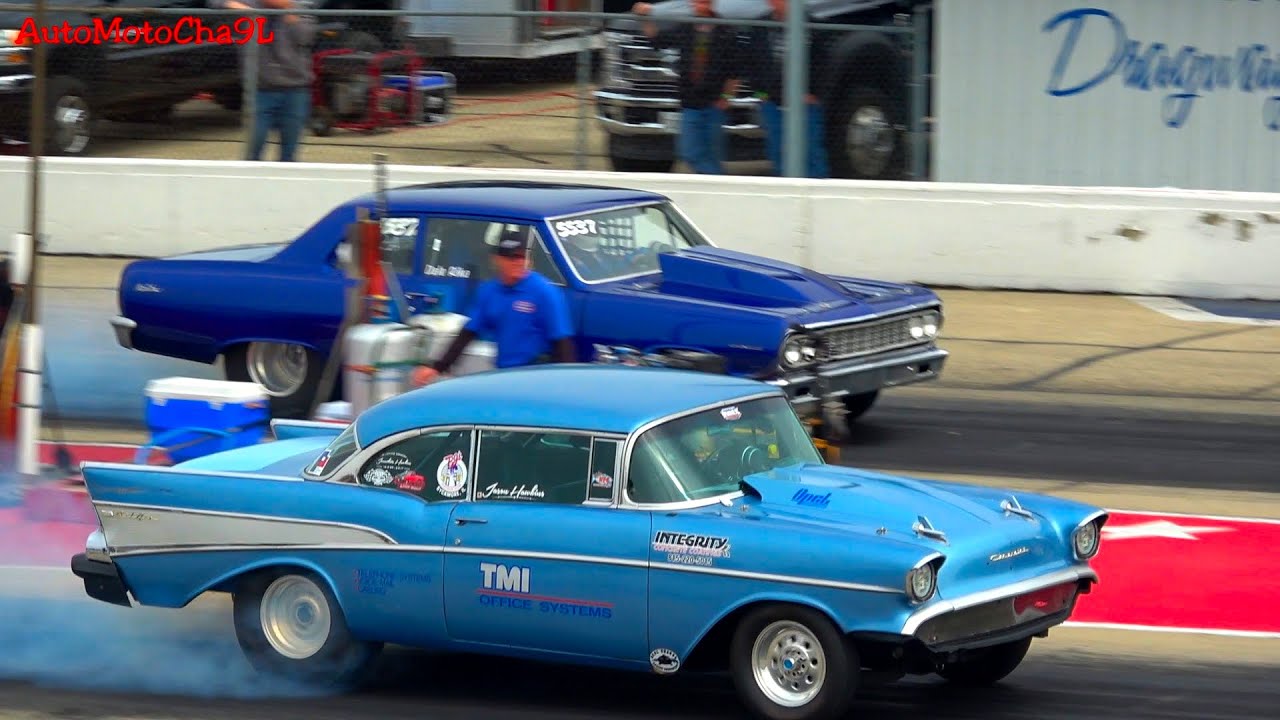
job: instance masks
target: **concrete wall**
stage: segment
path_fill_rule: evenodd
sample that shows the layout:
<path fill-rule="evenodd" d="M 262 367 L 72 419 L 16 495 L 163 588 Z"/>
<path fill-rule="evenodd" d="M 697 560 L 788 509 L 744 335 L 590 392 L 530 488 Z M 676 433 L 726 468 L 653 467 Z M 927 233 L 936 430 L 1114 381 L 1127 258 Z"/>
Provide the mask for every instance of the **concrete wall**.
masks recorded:
<path fill-rule="evenodd" d="M 1280 299 L 1280 194 L 1131 189 L 837 181 L 741 177 L 390 166 L 391 185 L 462 179 L 546 179 L 641 188 L 669 194 L 718 245 L 794 262 L 832 273 L 963 287 Z M 159 256 L 246 243 L 289 240 L 340 202 L 374 188 L 371 165 L 54 158 L 44 160 L 43 205 L 46 252 L 60 254 Z M 28 228 L 28 158 L 0 158 L 0 212 L 7 237 Z"/>

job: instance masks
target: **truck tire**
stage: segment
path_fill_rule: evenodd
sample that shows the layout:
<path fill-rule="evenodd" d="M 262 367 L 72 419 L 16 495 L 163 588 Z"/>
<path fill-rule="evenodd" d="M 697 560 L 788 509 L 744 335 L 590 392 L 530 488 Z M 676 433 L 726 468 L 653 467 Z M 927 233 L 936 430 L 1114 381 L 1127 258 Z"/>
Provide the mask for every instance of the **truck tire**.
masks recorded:
<path fill-rule="evenodd" d="M 828 131 L 829 158 L 833 176 L 846 179 L 897 180 L 902 179 L 905 166 L 905 144 L 903 135 L 899 130 L 895 105 L 889 96 L 881 90 L 865 85 L 855 85 L 835 101 Z"/>
<path fill-rule="evenodd" d="M 675 163 L 675 157 L 659 157 L 639 158 L 620 155 L 617 147 L 619 143 L 614 135 L 609 135 L 608 139 L 609 145 L 608 152 L 611 166 L 614 171 L 622 172 L 670 173 Z"/>
<path fill-rule="evenodd" d="M 92 145 L 92 125 L 95 119 L 88 97 L 88 89 L 84 82 L 72 76 L 60 75 L 49 79 L 47 89 L 46 133 L 43 152 L 48 155 L 73 157 L 84 155 Z"/>

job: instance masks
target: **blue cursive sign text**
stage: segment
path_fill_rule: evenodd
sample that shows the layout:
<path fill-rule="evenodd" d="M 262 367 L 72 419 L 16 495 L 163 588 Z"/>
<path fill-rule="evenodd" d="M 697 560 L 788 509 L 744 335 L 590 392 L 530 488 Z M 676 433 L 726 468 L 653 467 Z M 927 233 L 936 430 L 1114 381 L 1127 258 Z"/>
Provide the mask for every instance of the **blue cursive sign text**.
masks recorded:
<path fill-rule="evenodd" d="M 1176 48 L 1164 42 L 1145 43 L 1129 38 L 1124 23 L 1112 13 L 1104 9 L 1083 7 L 1065 11 L 1049 19 L 1042 28 L 1042 32 L 1050 33 L 1062 26 L 1065 32 L 1046 90 L 1050 96 L 1063 97 L 1085 93 L 1118 74 L 1126 88 L 1148 91 L 1157 89 L 1168 92 L 1162 104 L 1162 119 L 1169 128 L 1182 128 L 1187 122 L 1195 100 L 1214 90 L 1235 88 L 1244 93 L 1267 93 L 1262 109 L 1262 122 L 1269 130 L 1280 131 L 1280 54 L 1273 53 L 1266 44 L 1241 45 L 1233 54 L 1214 54 L 1189 45 Z M 1092 76 L 1072 86 L 1063 87 L 1063 78 L 1075 55 L 1077 43 L 1086 25 L 1100 32 L 1110 30 L 1114 49 Z"/>

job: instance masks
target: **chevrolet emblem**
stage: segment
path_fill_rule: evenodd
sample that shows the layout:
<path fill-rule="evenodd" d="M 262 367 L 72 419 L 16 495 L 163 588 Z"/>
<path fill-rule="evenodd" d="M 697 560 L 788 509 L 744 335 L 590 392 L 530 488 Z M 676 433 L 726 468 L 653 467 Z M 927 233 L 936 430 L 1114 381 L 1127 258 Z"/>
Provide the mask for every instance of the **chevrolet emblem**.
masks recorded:
<path fill-rule="evenodd" d="M 1023 546 L 1012 550 L 1001 553 L 994 554 L 989 556 L 989 561 L 994 563 L 999 561 L 1008 560 L 1030 552 L 1030 548 Z"/>

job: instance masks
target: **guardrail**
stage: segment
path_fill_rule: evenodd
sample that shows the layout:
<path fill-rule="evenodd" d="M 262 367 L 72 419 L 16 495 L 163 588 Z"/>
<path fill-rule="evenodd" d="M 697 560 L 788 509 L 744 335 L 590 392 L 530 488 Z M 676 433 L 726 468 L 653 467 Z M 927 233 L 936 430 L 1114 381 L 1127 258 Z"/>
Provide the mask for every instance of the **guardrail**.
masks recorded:
<path fill-rule="evenodd" d="M 658 191 L 670 195 L 718 245 L 836 273 L 941 286 L 1280 300 L 1280 194 L 1147 189 L 1054 187 L 526 170 L 389 165 L 390 185 L 466 179 L 511 179 L 593 183 Z M 372 164 L 263 163 L 258 162 L 48 158 L 44 183 L 45 252 L 55 254 L 162 256 L 248 243 L 286 242 L 326 214 L 332 206 L 371 190 Z M 0 157 L 0 217 L 9 218 L 1 233 L 21 232 L 24 222 L 28 160 Z"/>

